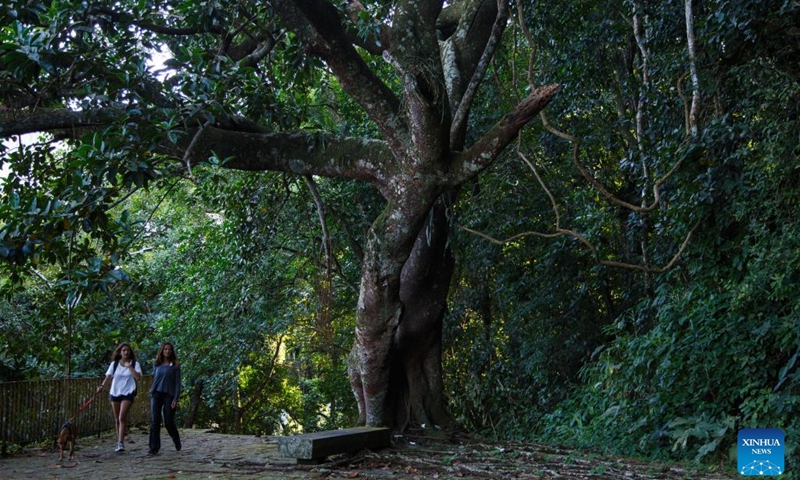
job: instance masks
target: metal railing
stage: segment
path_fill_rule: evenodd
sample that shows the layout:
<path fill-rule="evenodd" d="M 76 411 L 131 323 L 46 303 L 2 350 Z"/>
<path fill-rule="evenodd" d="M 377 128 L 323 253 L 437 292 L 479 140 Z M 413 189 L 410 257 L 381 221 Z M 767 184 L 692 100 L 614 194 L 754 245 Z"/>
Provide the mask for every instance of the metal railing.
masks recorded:
<path fill-rule="evenodd" d="M 55 438 L 63 424 L 77 413 L 87 400 L 93 396 L 103 377 L 88 378 L 10 382 L 0 383 L 0 441 L 3 445 L 35 443 Z M 78 413 L 73 422 L 76 426 L 80 435 L 98 433 L 115 427 L 114 418 L 106 387 L 104 392 L 97 395 L 91 403 Z M 152 383 L 152 376 L 142 376 L 137 382 L 137 396 L 129 413 L 129 426 L 149 421 L 149 389 Z"/>

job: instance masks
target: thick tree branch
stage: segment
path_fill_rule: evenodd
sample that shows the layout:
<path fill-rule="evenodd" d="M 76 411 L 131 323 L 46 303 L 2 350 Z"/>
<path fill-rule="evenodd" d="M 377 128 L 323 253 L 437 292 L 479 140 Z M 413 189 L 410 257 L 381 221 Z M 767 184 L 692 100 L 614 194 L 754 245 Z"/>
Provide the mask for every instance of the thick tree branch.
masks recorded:
<path fill-rule="evenodd" d="M 349 178 L 369 182 L 384 193 L 387 174 L 387 159 L 393 159 L 392 153 L 386 142 L 361 138 L 339 137 L 316 133 L 293 132 L 289 133 L 255 133 L 226 130 L 208 126 L 200 135 L 188 137 L 194 142 L 187 159 L 192 164 L 205 161 L 213 155 L 226 160 L 224 167 L 248 171 L 279 171 L 302 175 L 315 175 L 327 177 Z"/>
<path fill-rule="evenodd" d="M 225 165 L 229 168 L 252 171 L 276 170 L 302 175 L 350 178 L 369 182 L 387 196 L 386 184 L 393 167 L 393 153 L 385 141 L 356 138 L 338 137 L 317 133 L 292 132 L 288 133 L 269 133 L 245 119 L 226 119 L 216 126 L 205 124 L 201 128 L 189 130 L 185 145 L 164 144 L 161 152 L 174 157 L 188 166 L 203 162 L 215 155 L 220 159 L 231 158 Z M 80 112 L 63 109 L 39 109 L 32 113 L 0 110 L 0 138 L 29 133 L 76 131 L 81 129 L 101 127 L 111 123 L 126 111 L 121 106 Z"/>
<path fill-rule="evenodd" d="M 486 43 L 485 48 L 466 89 L 458 105 L 451 127 L 451 136 L 458 139 L 458 132 L 464 130 L 466 121 L 474 99 L 481 84 L 498 45 L 500 41 L 509 17 L 508 4 L 507 0 L 499 0 L 498 6 L 497 16 L 493 25 L 489 39 Z"/>
<path fill-rule="evenodd" d="M 366 112 L 375 121 L 389 143 L 395 151 L 402 152 L 407 144 L 409 136 L 406 129 L 399 121 L 400 102 L 394 94 L 368 66 L 350 42 L 347 34 L 341 22 L 341 17 L 335 7 L 325 0 L 286 0 L 272 4 L 284 24 L 302 38 L 309 46 L 309 52 L 320 57 L 331 69 L 344 89 Z"/>
<path fill-rule="evenodd" d="M 451 116 L 435 25 L 443 2 L 434 0 L 403 0 L 395 4 L 394 22 L 405 26 L 400 37 L 394 39 L 393 48 L 385 54 L 401 75 L 403 94 L 405 119 L 412 133 L 410 146 L 407 150 L 413 151 L 415 155 L 409 155 L 416 161 L 431 164 L 438 163 L 449 154 L 449 125 Z"/>
<path fill-rule="evenodd" d="M 549 85 L 537 89 L 518 105 L 515 110 L 508 114 L 471 147 L 464 152 L 455 156 L 451 170 L 455 172 L 454 181 L 451 186 L 456 186 L 476 176 L 493 162 L 504 148 L 510 144 L 517 136 L 522 128 L 545 108 L 560 87 L 556 85 Z"/>
<path fill-rule="evenodd" d="M 6 110 L 0 109 L 0 137 L 4 137 L 29 133 L 49 132 L 69 130 L 106 125 L 126 111 L 123 107 L 109 107 L 102 109 L 79 111 L 73 111 L 65 109 L 54 109 L 40 108 L 33 110 Z"/>

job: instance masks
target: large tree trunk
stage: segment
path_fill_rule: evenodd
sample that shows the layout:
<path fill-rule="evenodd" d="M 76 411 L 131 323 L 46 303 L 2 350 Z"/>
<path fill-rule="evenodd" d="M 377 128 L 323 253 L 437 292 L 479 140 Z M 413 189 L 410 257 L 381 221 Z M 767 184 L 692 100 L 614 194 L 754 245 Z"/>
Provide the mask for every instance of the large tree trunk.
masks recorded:
<path fill-rule="evenodd" d="M 395 337 L 403 315 L 403 304 L 400 297 L 402 269 L 412 250 L 415 240 L 428 211 L 436 196 L 424 185 L 419 185 L 414 199 L 405 199 L 404 205 L 400 206 L 391 202 L 382 215 L 373 223 L 367 238 L 356 319 L 356 341 L 350 357 L 350 379 L 359 407 L 361 423 L 372 426 L 383 425 L 394 426 L 389 405 L 391 367 L 396 356 Z"/>
<path fill-rule="evenodd" d="M 438 247 L 446 252 L 446 244 L 430 243 L 431 250 L 419 248 L 412 253 L 413 244 L 421 234 L 420 247 L 434 240 L 434 236 L 420 233 L 441 185 L 435 175 L 412 174 L 400 174 L 388 186 L 390 203 L 368 232 L 356 318 L 356 344 L 350 358 L 350 378 L 359 406 L 361 423 L 374 426 L 381 425 L 396 426 L 397 414 L 389 395 L 405 391 L 410 392 L 406 418 L 425 419 L 428 415 L 437 422 L 447 423 L 445 416 L 438 413 L 442 406 L 440 367 L 441 319 L 447 290 L 453 266 L 446 268 L 447 262 L 427 264 Z M 558 86 L 547 86 L 536 90 L 471 148 L 461 162 L 457 153 L 455 164 L 461 163 L 467 171 L 475 171 L 490 163 L 518 133 L 520 128 L 543 109 L 557 90 Z M 404 315 L 404 300 L 414 307 L 411 315 Z M 404 374 L 390 376 L 398 361 Z M 452 184 L 453 189 L 472 178 L 468 176 Z M 401 276 L 401 272 L 410 256 L 409 270 Z M 392 378 L 404 379 L 408 385 L 389 380 Z M 426 374 L 431 377 L 421 381 Z"/>
<path fill-rule="evenodd" d="M 409 424 L 448 427 L 453 423 L 445 404 L 441 363 L 442 341 L 442 322 L 446 312 L 448 292 L 455 262 L 448 244 L 449 224 L 447 213 L 455 196 L 453 191 L 440 197 L 430 212 L 428 221 L 418 235 L 411 255 L 403 268 L 400 295 L 404 307 L 394 346 L 397 352 L 392 365 L 390 393 L 394 403 L 395 425 L 403 427 Z"/>
<path fill-rule="evenodd" d="M 367 317 L 366 325 L 358 324 L 356 342 L 349 359 L 349 373 L 352 387 L 359 405 L 360 424 L 392 426 L 402 430 L 408 423 L 451 427 L 451 419 L 446 409 L 442 382 L 441 359 L 442 322 L 446 309 L 446 301 L 455 262 L 447 245 L 448 233 L 447 211 L 455 194 L 449 193 L 441 196 L 425 218 L 425 222 L 415 239 L 410 255 L 398 272 L 399 297 L 395 297 L 387 290 L 379 298 L 384 304 L 380 307 L 383 329 L 374 328 L 375 322 Z M 363 302 L 359 307 L 359 314 L 367 312 L 361 307 L 374 302 Z M 384 276 L 383 286 L 390 287 L 389 276 Z"/>

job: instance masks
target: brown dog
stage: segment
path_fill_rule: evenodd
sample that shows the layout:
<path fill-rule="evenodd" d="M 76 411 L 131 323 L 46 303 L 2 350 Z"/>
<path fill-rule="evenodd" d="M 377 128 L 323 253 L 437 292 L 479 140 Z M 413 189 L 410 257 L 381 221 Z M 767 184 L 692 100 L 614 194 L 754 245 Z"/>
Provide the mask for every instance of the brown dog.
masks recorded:
<path fill-rule="evenodd" d="M 60 453 L 59 458 L 60 462 L 63 458 L 64 449 L 69 445 L 69 458 L 70 460 L 74 459 L 74 452 L 77 436 L 77 428 L 68 420 L 61 428 L 57 441 Z"/>

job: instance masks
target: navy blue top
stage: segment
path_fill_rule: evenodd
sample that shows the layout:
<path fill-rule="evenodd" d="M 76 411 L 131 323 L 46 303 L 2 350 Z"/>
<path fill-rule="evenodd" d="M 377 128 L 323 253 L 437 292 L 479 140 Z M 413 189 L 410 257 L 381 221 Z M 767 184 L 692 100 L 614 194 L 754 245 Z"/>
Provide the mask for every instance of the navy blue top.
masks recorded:
<path fill-rule="evenodd" d="M 181 391 L 181 378 L 180 367 L 169 363 L 165 363 L 154 367 L 153 382 L 149 393 L 160 392 L 169 394 L 172 398 L 172 400 L 177 401 Z"/>

